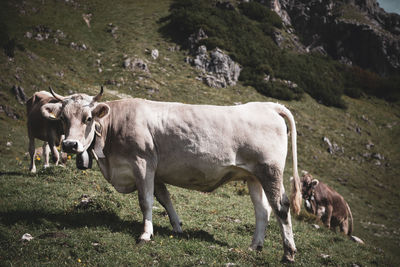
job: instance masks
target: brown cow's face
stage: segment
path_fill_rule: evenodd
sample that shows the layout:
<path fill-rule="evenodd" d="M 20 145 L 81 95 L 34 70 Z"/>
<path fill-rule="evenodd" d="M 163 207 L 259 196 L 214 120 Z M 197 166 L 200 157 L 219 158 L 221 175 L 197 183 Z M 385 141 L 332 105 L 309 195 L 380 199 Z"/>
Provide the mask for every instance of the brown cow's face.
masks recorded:
<path fill-rule="evenodd" d="M 313 193 L 313 190 L 318 183 L 318 180 L 314 179 L 313 178 L 311 174 L 307 173 L 303 175 L 301 179 L 302 185 L 302 195 L 303 199 L 310 199 Z"/>
<path fill-rule="evenodd" d="M 312 178 L 312 174 L 307 173 L 302 176 L 301 180 L 302 184 L 302 196 L 304 200 L 305 198 L 305 207 L 307 211 L 311 213 L 316 214 L 316 201 L 313 192 L 315 188 L 318 184 L 318 180 Z"/>
<path fill-rule="evenodd" d="M 87 150 L 93 141 L 95 133 L 95 119 L 103 118 L 109 114 L 110 107 L 103 103 L 96 103 L 93 97 L 83 94 L 77 94 L 65 98 L 61 101 L 57 103 L 47 104 L 42 107 L 42 115 L 50 119 L 57 120 L 61 120 L 63 124 L 65 135 L 65 139 L 62 144 L 63 150 L 68 153 L 81 153 Z"/>

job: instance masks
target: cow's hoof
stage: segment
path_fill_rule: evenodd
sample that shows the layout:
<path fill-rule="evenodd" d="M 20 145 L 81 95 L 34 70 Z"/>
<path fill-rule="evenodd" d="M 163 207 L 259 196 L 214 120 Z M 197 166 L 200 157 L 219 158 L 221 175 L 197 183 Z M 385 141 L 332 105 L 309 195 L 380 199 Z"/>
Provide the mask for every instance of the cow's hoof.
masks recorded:
<path fill-rule="evenodd" d="M 264 246 L 258 245 L 254 246 L 250 246 L 249 249 L 251 251 L 260 251 L 258 252 L 262 251 L 263 247 Z"/>
<path fill-rule="evenodd" d="M 183 231 L 180 227 L 176 229 L 173 229 L 173 233 L 177 235 L 179 235 L 183 234 Z"/>
<path fill-rule="evenodd" d="M 297 251 L 296 248 L 290 247 L 285 247 L 284 250 L 284 254 L 282 258 L 282 262 L 289 263 L 293 263 L 294 261 L 295 255 Z"/>
<path fill-rule="evenodd" d="M 294 261 L 296 251 L 295 250 L 290 252 L 285 252 L 283 256 L 281 261 L 284 263 L 293 263 Z"/>
<path fill-rule="evenodd" d="M 281 262 L 284 263 L 294 263 L 294 256 L 290 256 L 286 255 L 284 257 L 283 255 Z"/>
<path fill-rule="evenodd" d="M 150 243 L 150 240 L 138 239 L 137 242 L 137 246 L 139 246 L 139 247 L 144 245 L 148 243 L 149 241 Z"/>

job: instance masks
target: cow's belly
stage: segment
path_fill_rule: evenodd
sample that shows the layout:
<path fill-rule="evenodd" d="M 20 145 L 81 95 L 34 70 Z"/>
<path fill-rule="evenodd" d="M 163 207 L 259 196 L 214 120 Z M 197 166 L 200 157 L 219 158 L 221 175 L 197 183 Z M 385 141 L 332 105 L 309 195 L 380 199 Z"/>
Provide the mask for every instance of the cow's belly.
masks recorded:
<path fill-rule="evenodd" d="M 210 192 L 214 190 L 220 186 L 230 181 L 235 180 L 244 179 L 250 176 L 248 172 L 236 166 L 216 167 L 212 169 L 196 167 L 192 166 L 185 166 L 178 169 L 171 169 L 167 171 L 157 173 L 156 179 L 160 179 L 162 182 L 176 186 L 188 189 L 196 190 L 206 192 Z"/>
<path fill-rule="evenodd" d="M 127 161 L 121 158 L 117 160 L 99 159 L 98 164 L 103 175 L 107 181 L 111 183 L 116 190 L 121 193 L 130 193 L 136 190 L 135 178 L 133 174 L 133 170 L 131 164 Z"/>

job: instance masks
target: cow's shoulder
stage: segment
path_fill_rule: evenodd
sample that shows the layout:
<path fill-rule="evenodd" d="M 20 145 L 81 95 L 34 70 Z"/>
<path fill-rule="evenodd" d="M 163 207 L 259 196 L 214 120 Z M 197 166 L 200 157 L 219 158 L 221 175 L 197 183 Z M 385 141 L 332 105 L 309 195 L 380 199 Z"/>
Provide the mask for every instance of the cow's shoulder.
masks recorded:
<path fill-rule="evenodd" d="M 324 183 L 320 181 L 314 190 L 315 197 L 317 202 L 319 202 L 322 204 L 327 204 L 331 202 L 331 189 Z"/>

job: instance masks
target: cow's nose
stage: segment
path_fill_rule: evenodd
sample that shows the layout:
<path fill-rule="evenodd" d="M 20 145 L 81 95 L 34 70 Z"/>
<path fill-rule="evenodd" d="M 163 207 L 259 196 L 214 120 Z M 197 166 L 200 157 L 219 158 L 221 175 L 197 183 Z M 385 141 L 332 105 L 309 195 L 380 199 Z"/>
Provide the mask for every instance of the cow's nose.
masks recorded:
<path fill-rule="evenodd" d="M 78 142 L 76 141 L 72 141 L 64 140 L 62 143 L 62 150 L 67 153 L 72 153 L 77 152 L 78 144 Z"/>

